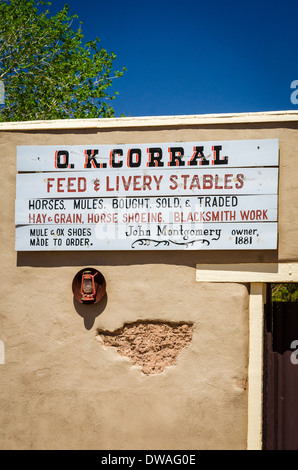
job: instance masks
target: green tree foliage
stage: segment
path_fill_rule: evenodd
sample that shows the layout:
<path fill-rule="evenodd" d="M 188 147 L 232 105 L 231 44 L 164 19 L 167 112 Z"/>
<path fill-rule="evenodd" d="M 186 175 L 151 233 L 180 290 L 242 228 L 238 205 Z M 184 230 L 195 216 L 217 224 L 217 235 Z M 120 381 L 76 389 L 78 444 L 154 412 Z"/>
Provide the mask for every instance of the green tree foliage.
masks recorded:
<path fill-rule="evenodd" d="M 47 8 L 51 3 L 40 0 L 0 0 L 0 79 L 5 85 L 5 104 L 0 107 L 0 121 L 42 120 L 47 119 L 112 117 L 114 113 L 111 103 L 117 92 L 110 96 L 106 91 L 112 84 L 113 79 L 122 76 L 125 70 L 112 72 L 113 62 L 116 57 L 114 53 L 109 54 L 105 49 L 99 47 L 99 39 L 83 43 L 83 35 L 81 29 L 81 22 L 77 22 L 78 29 L 73 31 L 73 25 L 78 19 L 77 15 L 68 16 L 68 5 L 51 17 Z"/>
<path fill-rule="evenodd" d="M 290 283 L 288 284 L 277 284 L 273 285 L 272 290 L 272 301 L 277 302 L 298 302 L 298 284 L 296 283 Z"/>

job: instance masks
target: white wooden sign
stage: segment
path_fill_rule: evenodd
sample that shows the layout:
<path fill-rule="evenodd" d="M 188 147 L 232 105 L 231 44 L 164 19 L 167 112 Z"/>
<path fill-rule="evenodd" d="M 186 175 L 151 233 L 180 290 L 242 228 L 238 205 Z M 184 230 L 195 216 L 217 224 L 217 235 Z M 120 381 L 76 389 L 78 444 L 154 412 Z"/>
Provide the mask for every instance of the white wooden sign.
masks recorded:
<path fill-rule="evenodd" d="M 15 215 L 16 231 L 16 250 L 22 251 L 41 250 L 177 250 L 277 249 L 278 139 L 265 140 L 208 142 L 185 142 L 124 145 L 48 146 L 20 146 L 17 150 L 17 174 Z"/>

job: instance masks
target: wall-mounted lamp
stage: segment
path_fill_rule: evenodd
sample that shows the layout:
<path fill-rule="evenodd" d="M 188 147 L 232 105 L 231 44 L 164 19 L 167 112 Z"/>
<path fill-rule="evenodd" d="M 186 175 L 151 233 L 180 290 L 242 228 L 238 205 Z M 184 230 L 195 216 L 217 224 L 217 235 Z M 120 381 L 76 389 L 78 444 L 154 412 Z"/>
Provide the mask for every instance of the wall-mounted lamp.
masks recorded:
<path fill-rule="evenodd" d="M 104 296 L 106 292 L 106 284 L 104 276 L 100 272 L 93 268 L 85 268 L 77 273 L 74 278 L 72 285 L 72 289 L 74 296 L 79 303 L 90 304 L 94 304 L 100 301 Z"/>
<path fill-rule="evenodd" d="M 84 271 L 82 275 L 81 290 L 81 298 L 83 302 L 88 302 L 86 301 L 94 302 L 96 293 L 94 278 L 96 276 L 96 272 L 95 274 L 91 274 L 91 271 L 87 270 L 85 271 Z"/>

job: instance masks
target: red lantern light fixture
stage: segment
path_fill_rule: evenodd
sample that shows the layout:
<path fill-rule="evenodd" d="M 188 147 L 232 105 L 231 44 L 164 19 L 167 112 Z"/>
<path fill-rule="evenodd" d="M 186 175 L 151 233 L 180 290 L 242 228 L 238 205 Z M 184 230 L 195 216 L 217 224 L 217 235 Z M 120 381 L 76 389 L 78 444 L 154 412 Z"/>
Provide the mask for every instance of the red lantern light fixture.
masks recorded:
<path fill-rule="evenodd" d="M 95 286 L 94 277 L 96 276 L 96 272 L 95 274 L 91 274 L 91 271 L 87 270 L 85 271 L 84 271 L 82 275 L 81 290 L 81 298 L 83 302 L 94 302 L 95 300 L 96 290 Z"/>
<path fill-rule="evenodd" d="M 80 271 L 76 274 L 73 280 L 72 286 L 72 290 L 75 298 L 78 302 L 85 304 L 95 304 L 99 302 L 105 295 L 106 291 L 106 282 L 104 276 L 100 272 L 93 268 L 87 267 Z"/>

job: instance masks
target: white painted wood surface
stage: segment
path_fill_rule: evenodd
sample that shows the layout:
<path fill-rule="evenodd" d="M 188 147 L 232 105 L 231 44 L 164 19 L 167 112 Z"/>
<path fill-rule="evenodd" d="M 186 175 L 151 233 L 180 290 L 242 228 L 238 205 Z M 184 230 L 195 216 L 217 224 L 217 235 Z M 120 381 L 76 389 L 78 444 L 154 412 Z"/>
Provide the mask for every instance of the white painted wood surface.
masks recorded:
<path fill-rule="evenodd" d="M 143 171 L 125 172 L 99 171 L 76 172 L 71 174 L 51 173 L 32 173 L 16 174 L 16 199 L 29 198 L 93 197 L 130 196 L 141 197 L 145 196 L 210 195 L 277 194 L 278 180 L 278 168 L 245 168 L 229 170 L 221 168 L 210 168 L 206 170 L 188 169 L 184 172 L 177 170 L 170 171 L 166 170 L 161 171 L 155 170 L 149 172 Z"/>
<path fill-rule="evenodd" d="M 141 149 L 141 165 L 139 169 L 147 169 L 147 164 L 149 160 L 149 154 L 148 149 L 153 148 L 160 148 L 162 151 L 162 159 L 165 169 L 169 169 L 168 164 L 170 157 L 169 148 L 176 147 L 182 147 L 184 155 L 183 159 L 186 169 L 194 153 L 194 148 L 199 146 L 204 148 L 204 155 L 210 162 L 210 166 L 213 155 L 212 147 L 220 145 L 222 148 L 221 153 L 222 157 L 228 155 L 228 161 L 226 167 L 278 166 L 278 139 L 260 139 L 256 140 L 242 140 L 222 141 L 164 142 L 122 144 L 108 145 L 61 145 L 17 146 L 17 171 L 79 171 L 84 169 L 86 159 L 85 152 L 88 148 L 98 151 L 96 158 L 99 164 L 103 164 L 105 169 L 111 169 L 110 160 L 111 151 L 119 148 L 122 154 L 117 160 L 121 160 L 123 163 L 122 171 L 127 167 L 127 156 L 130 149 Z M 56 152 L 61 150 L 68 151 L 69 164 L 64 170 L 55 167 L 55 156 Z"/>
<path fill-rule="evenodd" d="M 249 306 L 249 352 L 248 375 L 248 422 L 247 445 L 247 450 L 262 450 L 262 417 L 263 395 L 263 334 L 264 314 L 265 292 L 264 283 L 251 283 L 250 287 Z"/>
<path fill-rule="evenodd" d="M 15 204 L 15 225 L 34 224 L 46 224 L 73 223 L 75 219 L 78 223 L 89 224 L 91 219 L 94 223 L 110 224 L 117 223 L 126 223 L 134 221 L 143 225 L 149 222 L 153 224 L 158 222 L 169 223 L 201 223 L 207 224 L 217 222 L 244 222 L 277 221 L 277 195 L 266 195 L 262 197 L 250 195 L 246 196 L 171 197 L 129 198 L 55 199 L 16 199 Z"/>
<path fill-rule="evenodd" d="M 196 267 L 196 280 L 199 282 L 234 282 L 247 283 L 252 282 L 277 283 L 298 282 L 298 263 L 240 263 L 238 264 L 198 264 Z"/>
<path fill-rule="evenodd" d="M 16 250 L 24 251 L 39 250 L 74 250 L 78 251 L 85 250 L 179 250 L 233 250 L 276 249 L 277 223 L 273 222 L 243 224 L 215 224 L 204 224 L 199 227 L 188 224 L 158 224 L 145 227 L 138 224 L 114 225 L 37 225 L 16 226 Z"/>
<path fill-rule="evenodd" d="M 277 249 L 278 138 L 257 140 L 126 144 L 113 145 L 19 146 L 17 150 L 17 165 L 19 173 L 16 177 L 16 197 L 15 214 L 17 250 L 72 250 L 187 249 L 245 250 L 252 249 Z M 65 234 L 65 227 L 73 227 L 89 234 L 81 237 L 51 235 L 53 226 Z M 132 198 L 139 201 L 135 208 L 118 210 L 119 197 L 126 201 Z M 47 236 L 32 235 L 32 226 L 43 227 Z M 158 200 L 168 201 L 164 206 L 158 207 Z"/>

